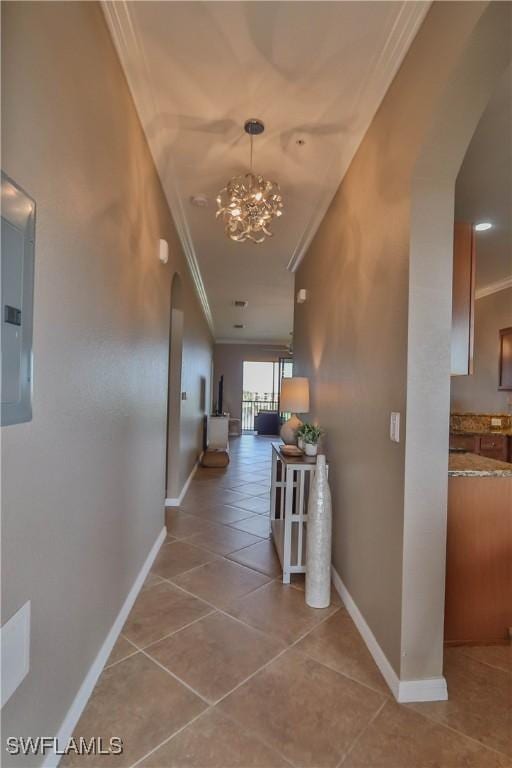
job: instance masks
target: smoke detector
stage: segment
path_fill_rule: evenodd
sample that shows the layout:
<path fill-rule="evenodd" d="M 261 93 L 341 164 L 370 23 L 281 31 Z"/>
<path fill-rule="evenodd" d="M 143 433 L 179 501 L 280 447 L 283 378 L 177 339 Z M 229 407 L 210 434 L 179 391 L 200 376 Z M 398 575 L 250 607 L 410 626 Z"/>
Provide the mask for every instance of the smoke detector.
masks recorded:
<path fill-rule="evenodd" d="M 248 305 L 248 301 L 246 300 L 235 300 L 234 302 L 234 306 L 241 308 L 246 308 Z"/>
<path fill-rule="evenodd" d="M 190 197 L 190 203 L 196 207 L 203 208 L 207 207 L 209 203 L 207 195 L 202 193 L 198 193 L 200 194 L 195 194 Z"/>

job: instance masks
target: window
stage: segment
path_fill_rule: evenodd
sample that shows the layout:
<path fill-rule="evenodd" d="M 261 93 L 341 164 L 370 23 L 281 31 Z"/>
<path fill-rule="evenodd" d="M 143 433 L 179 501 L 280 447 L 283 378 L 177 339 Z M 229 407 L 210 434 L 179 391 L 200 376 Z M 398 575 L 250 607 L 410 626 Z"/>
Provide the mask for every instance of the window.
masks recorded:
<path fill-rule="evenodd" d="M 280 379 L 292 375 L 292 360 L 288 358 L 281 358 L 278 362 L 262 361 L 244 361 L 243 366 L 242 420 L 242 431 L 254 431 L 254 417 L 260 411 L 265 410 L 278 412 L 279 407 Z"/>

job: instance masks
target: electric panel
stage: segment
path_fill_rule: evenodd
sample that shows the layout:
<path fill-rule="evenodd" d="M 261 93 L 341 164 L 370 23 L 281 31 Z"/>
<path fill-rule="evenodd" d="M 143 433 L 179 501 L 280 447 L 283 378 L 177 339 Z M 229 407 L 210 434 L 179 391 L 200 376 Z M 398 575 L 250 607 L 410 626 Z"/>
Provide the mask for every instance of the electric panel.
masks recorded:
<path fill-rule="evenodd" d="M 32 359 L 35 223 L 35 202 L 6 175 L 2 171 L 1 182 L 1 397 L 1 426 L 11 425 L 32 420 Z"/>

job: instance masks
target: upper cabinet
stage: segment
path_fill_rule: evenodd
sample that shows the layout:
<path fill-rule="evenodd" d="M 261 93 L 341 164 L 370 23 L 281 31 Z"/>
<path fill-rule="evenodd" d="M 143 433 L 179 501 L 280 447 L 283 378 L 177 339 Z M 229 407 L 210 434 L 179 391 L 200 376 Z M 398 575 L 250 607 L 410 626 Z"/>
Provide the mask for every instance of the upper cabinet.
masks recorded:
<path fill-rule="evenodd" d="M 453 278 L 452 306 L 451 375 L 470 375 L 473 371 L 474 315 L 476 257 L 475 250 L 475 240 L 473 224 L 465 222 L 455 222 L 454 233 Z"/>
<path fill-rule="evenodd" d="M 500 345 L 499 352 L 499 390 L 512 391 L 512 327 L 500 329 L 499 334 Z"/>

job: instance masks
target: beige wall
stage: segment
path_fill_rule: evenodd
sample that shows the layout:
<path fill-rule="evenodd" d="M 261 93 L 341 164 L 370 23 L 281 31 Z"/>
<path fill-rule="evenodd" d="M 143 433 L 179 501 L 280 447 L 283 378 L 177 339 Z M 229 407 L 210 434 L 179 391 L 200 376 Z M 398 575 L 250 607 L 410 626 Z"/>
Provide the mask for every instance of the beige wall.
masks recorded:
<path fill-rule="evenodd" d="M 481 298 L 475 302 L 474 372 L 472 376 L 458 376 L 451 379 L 451 407 L 453 412 L 500 413 L 508 413 L 509 405 L 512 401 L 512 392 L 498 391 L 499 343 L 499 329 L 512 326 L 512 287 Z"/>
<path fill-rule="evenodd" d="M 242 406 L 243 374 L 243 361 L 278 361 L 280 357 L 286 357 L 290 356 L 285 348 L 271 345 L 231 344 L 215 344 L 214 351 L 214 370 L 213 399 L 216 403 L 220 375 L 224 375 L 224 386 L 223 405 L 224 411 L 229 412 L 233 418 L 240 418 Z"/>
<path fill-rule="evenodd" d="M 2 623 L 30 599 L 32 603 L 31 672 L 3 710 L 3 735 L 54 735 L 57 731 L 163 524 L 167 373 L 171 277 L 176 270 L 183 276 L 185 319 L 183 382 L 188 394 L 182 417 L 183 477 L 187 475 L 201 446 L 201 379 L 210 375 L 211 339 L 192 286 L 174 227 L 123 75 L 98 3 L 2 3 L 2 168 L 37 201 L 34 337 L 34 376 L 33 421 L 2 429 Z M 159 236 L 170 241 L 170 262 L 164 267 L 157 259 Z"/>
<path fill-rule="evenodd" d="M 442 674 L 443 595 L 446 506 L 451 278 L 450 241 L 453 224 L 453 192 L 456 173 L 484 105 L 481 94 L 495 85 L 481 82 L 505 68 L 508 8 L 492 9 L 484 43 L 476 32 L 486 3 L 434 3 L 366 135 L 296 275 L 296 289 L 307 288 L 309 301 L 296 307 L 294 332 L 295 374 L 311 377 L 311 414 L 326 430 L 325 447 L 329 460 L 334 504 L 333 563 L 397 675 L 402 679 L 429 678 Z M 401 440 L 398 445 L 389 440 L 390 412 L 402 413 Z M 473 90 L 473 65 L 484 73 Z M 463 56 L 471 47 L 472 57 Z"/>

